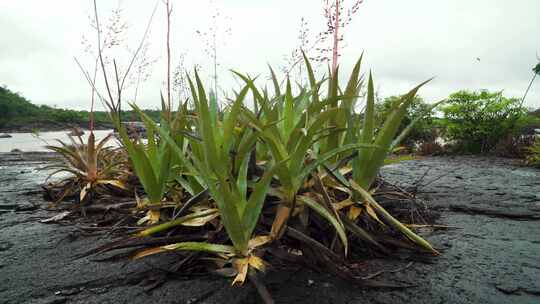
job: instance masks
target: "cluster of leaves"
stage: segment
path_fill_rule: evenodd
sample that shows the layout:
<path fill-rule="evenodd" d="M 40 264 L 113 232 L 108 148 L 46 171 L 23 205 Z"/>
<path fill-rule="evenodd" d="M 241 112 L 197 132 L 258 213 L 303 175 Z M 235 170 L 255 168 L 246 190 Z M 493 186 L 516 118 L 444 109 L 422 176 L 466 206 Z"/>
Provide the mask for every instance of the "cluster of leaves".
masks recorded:
<path fill-rule="evenodd" d="M 19 94 L 11 91 L 5 87 L 0 87 L 0 111 L 2 114 L 0 118 L 0 128 L 8 128 L 22 126 L 29 123 L 51 123 L 55 124 L 70 123 L 82 123 L 86 117 L 77 111 L 58 109 L 43 105 L 39 106 L 35 105 Z"/>
<path fill-rule="evenodd" d="M 414 121 L 412 128 L 405 139 L 403 140 L 402 144 L 412 148 L 416 142 L 430 142 L 434 140 L 436 135 L 434 134 L 435 120 L 433 116 L 432 105 L 428 104 L 421 97 L 416 96 L 407 111 L 397 131 L 401 132 Z M 376 104 L 378 116 L 378 123 L 379 125 L 386 120 L 394 104 L 399 101 L 400 97 L 398 96 L 392 96 L 384 99 Z"/>
<path fill-rule="evenodd" d="M 59 153 L 62 157 L 60 161 L 45 167 L 44 169 L 54 170 L 49 177 L 59 173 L 67 173 L 71 174 L 60 182 L 64 191 L 55 198 L 57 202 L 78 192 L 78 201 L 82 204 L 91 202 L 93 195 L 107 189 L 99 189 L 109 186 L 126 189 L 124 178 L 127 176 L 126 161 L 125 154 L 120 153 L 106 144 L 111 139 L 112 133 L 96 143 L 94 134 L 91 131 L 85 144 L 81 136 L 69 137 L 71 143 L 67 144 L 62 141 L 58 140 L 60 146 L 46 146 L 49 150 Z"/>
<path fill-rule="evenodd" d="M 453 142 L 457 150 L 461 152 L 480 153 L 489 152 L 497 143 L 501 139 L 514 134 L 521 129 L 523 119 L 526 115 L 526 111 L 521 105 L 519 99 L 503 97 L 502 92 L 493 92 L 483 91 L 477 92 L 461 91 L 450 95 L 447 104 L 442 110 L 444 117 L 441 121 L 445 138 Z"/>
<path fill-rule="evenodd" d="M 283 88 L 272 69 L 273 92 L 257 87 L 253 78 L 234 72 L 245 84 L 220 110 L 214 94 L 208 94 L 197 72 L 187 78 L 192 96 L 173 113 L 162 98 L 162 113 L 159 125 L 133 104 L 147 128 L 147 142 L 131 138 L 119 120 L 114 121 L 130 163 L 146 194 L 139 199 L 135 213 L 143 215 L 138 224 L 151 223 L 149 227 L 138 232 L 133 238 L 161 240 L 145 243 L 137 240 L 135 258 L 173 251 L 187 253 L 185 267 L 195 264 L 197 268 L 212 262 L 212 269 L 234 278 L 233 283 L 243 283 L 249 275 L 262 271 L 272 259 L 295 252 L 294 257 L 310 257 L 320 262 L 328 269 L 342 276 L 348 268 L 347 258 L 355 248 L 370 248 L 382 254 L 388 254 L 392 248 L 405 248 L 438 254 L 431 245 L 394 217 L 373 198 L 375 180 L 389 153 L 412 128 L 406 126 L 400 134 L 400 126 L 419 89 L 425 82 L 395 100 L 384 121 L 378 124 L 375 104 L 374 83 L 371 74 L 367 80 L 366 106 L 362 115 L 354 111 L 364 79 L 360 73 L 361 58 L 355 66 L 344 89 L 340 87 L 337 77 L 317 79 L 308 59 L 304 56 L 309 85 L 294 90 L 289 79 L 285 79 Z M 133 237 L 93 251 L 98 252 L 128 247 Z M 254 108 L 245 105 L 249 95 L 253 98 Z M 326 86 L 327 94 L 320 92 Z"/>
<path fill-rule="evenodd" d="M 538 63 L 533 69 L 533 71 L 536 75 L 540 75 L 540 63 Z"/>

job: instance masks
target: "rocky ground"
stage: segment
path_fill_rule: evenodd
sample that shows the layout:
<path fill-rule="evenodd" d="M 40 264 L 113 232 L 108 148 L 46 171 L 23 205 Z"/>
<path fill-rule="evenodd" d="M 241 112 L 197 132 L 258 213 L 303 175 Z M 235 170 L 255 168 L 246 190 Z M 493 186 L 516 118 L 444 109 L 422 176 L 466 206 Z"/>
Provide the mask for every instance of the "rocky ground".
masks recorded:
<path fill-rule="evenodd" d="M 414 285 L 405 289 L 362 289 L 326 275 L 305 270 L 269 273 L 265 280 L 277 303 L 540 303 L 540 171 L 515 165 L 512 161 L 492 158 L 466 157 L 430 157 L 387 166 L 383 171 L 383 177 L 406 186 L 417 184 L 423 198 L 427 199 L 429 207 L 442 212 L 438 224 L 456 228 L 426 233 L 427 237 L 443 254 L 429 263 L 417 262 L 407 268 L 407 262 L 387 262 L 388 271 L 377 278 Z M 39 185 L 48 173 L 35 170 L 45 164 L 50 154 L 0 154 L 0 303 L 258 303 L 259 299 L 253 287 L 231 288 L 225 279 L 210 277 L 187 278 L 177 274 L 161 287 L 148 292 L 145 287 L 175 259 L 174 255 L 146 259 L 136 262 L 98 262 L 96 257 L 73 259 L 76 255 L 107 241 L 103 236 L 85 236 L 77 227 L 38 223 L 40 219 L 47 218 L 55 214 L 43 209 L 45 204 L 41 197 Z"/>

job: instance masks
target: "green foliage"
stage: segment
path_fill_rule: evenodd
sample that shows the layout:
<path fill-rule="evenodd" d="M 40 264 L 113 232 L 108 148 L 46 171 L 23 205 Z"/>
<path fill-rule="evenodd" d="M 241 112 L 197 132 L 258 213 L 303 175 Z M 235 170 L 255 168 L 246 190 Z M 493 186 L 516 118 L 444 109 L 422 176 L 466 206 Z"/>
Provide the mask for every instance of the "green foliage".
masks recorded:
<path fill-rule="evenodd" d="M 268 168 L 263 176 L 253 184 L 253 190 L 248 197 L 247 191 L 248 174 L 247 169 L 250 153 L 241 153 L 238 159 L 239 167 L 235 168 L 235 163 L 230 161 L 231 152 L 236 151 L 242 142 L 249 141 L 247 152 L 252 149 L 253 142 L 249 142 L 252 132 L 246 128 L 236 131 L 244 100 L 249 90 L 248 84 L 243 88 L 233 101 L 228 112 L 223 115 L 223 119 L 220 123 L 215 99 L 209 98 L 197 73 L 195 73 L 196 81 L 195 85 L 190 81 L 191 90 L 197 116 L 196 130 L 201 137 L 201 141 L 193 141 L 191 145 L 193 150 L 192 157 L 194 164 L 203 179 L 220 211 L 221 218 L 235 248 L 240 256 L 248 255 L 248 245 L 260 215 L 265 200 L 266 194 L 274 173 L 281 163 L 277 163 Z"/>
<path fill-rule="evenodd" d="M 0 128 L 26 129 L 27 130 L 43 128 L 45 129 L 70 127 L 74 125 L 81 126 L 87 126 L 89 121 L 89 112 L 55 108 L 45 105 L 35 105 L 18 93 L 13 92 L 5 87 L 0 87 Z M 94 116 L 96 126 L 111 128 L 112 126 L 108 113 L 101 111 L 95 111 Z M 123 111 L 121 114 L 121 121 L 140 121 L 140 116 L 133 111 Z M 155 121 L 159 121 L 161 111 L 157 110 L 144 110 L 145 113 Z"/>
<path fill-rule="evenodd" d="M 149 204 L 159 204 L 163 198 L 166 191 L 166 186 L 169 177 L 171 153 L 166 142 L 159 139 L 156 128 L 151 122 L 145 120 L 146 131 L 147 135 L 147 144 L 143 143 L 139 137 L 134 140 L 129 137 L 126 128 L 123 126 L 118 127 L 120 136 L 123 144 L 127 151 L 136 173 L 148 196 Z M 161 123 L 160 128 L 166 128 L 166 124 Z"/>
<path fill-rule="evenodd" d="M 530 146 L 528 150 L 529 154 L 527 157 L 527 164 L 528 164 L 535 167 L 540 168 L 540 137 L 538 138 L 537 138 L 535 143 L 531 148 Z"/>
<path fill-rule="evenodd" d="M 277 214 L 271 232 L 272 236 L 277 237 L 281 234 L 297 199 L 298 192 L 311 173 L 321 165 L 334 159 L 338 154 L 373 145 L 369 144 L 349 143 L 338 146 L 325 140 L 334 137 L 340 139 L 340 130 L 335 129 L 336 120 L 343 108 L 337 106 L 338 98 L 334 95 L 322 100 L 318 97 L 314 100 L 309 100 L 313 97 L 312 93 L 302 88 L 298 95 L 293 94 L 290 82 L 287 78 L 285 94 L 271 98 L 256 88 L 251 78 L 237 73 L 254 93 L 256 103 L 261 107 L 261 114 L 258 118 L 256 114 L 244 108 L 243 115 L 249 126 L 255 129 L 259 138 L 267 145 L 270 157 L 277 163 L 285 164 L 276 170 L 276 175 L 280 181 L 279 196 L 282 202 L 280 208 L 283 212 Z M 341 239 L 346 247 L 346 242 L 342 225 L 333 225 L 342 237 Z M 303 200 L 307 206 L 317 212 L 321 210 Z M 317 91 L 318 84 L 312 81 L 312 91 Z M 279 95 L 280 89 L 276 85 L 275 92 Z M 274 84 L 278 83 L 273 72 Z M 310 68 L 310 64 L 306 57 L 306 65 Z M 310 80 L 315 77 L 310 73 Z M 334 224 L 337 222 L 329 221 Z"/>
<path fill-rule="evenodd" d="M 402 121 L 398 128 L 398 133 L 401 133 L 408 126 L 409 126 L 414 119 L 418 118 L 407 136 L 401 143 L 409 147 L 413 146 L 415 142 L 433 140 L 434 117 L 431 105 L 426 103 L 421 97 L 415 96 Z M 386 98 L 375 105 L 377 116 L 377 126 L 381 127 L 383 123 L 389 116 L 394 105 L 399 102 L 401 96 L 392 96 Z"/>
<path fill-rule="evenodd" d="M 216 96 L 208 94 L 197 72 L 193 78 L 187 77 L 192 97 L 178 109 L 174 119 L 162 100 L 162 118 L 159 125 L 133 104 L 147 127 L 148 142 L 130 139 L 124 126 L 114 120 L 130 160 L 151 204 L 138 204 L 139 209 L 148 207 L 148 213 L 143 219 L 158 224 L 136 233 L 141 238 L 175 233 L 202 236 L 195 242 L 181 242 L 143 249 L 133 256 L 137 258 L 168 251 L 199 251 L 202 258 L 208 258 L 204 254 L 213 253 L 212 259 L 220 266 L 232 265 L 233 282 L 244 282 L 248 271 L 264 270 L 263 255 L 272 246 L 297 248 L 307 255 L 315 251 L 332 258 L 336 264 L 348 253 L 351 234 L 376 247 L 379 252 L 388 252 L 378 235 L 372 233 L 375 224 L 382 228 L 381 234 L 389 233 L 388 225 L 401 234 L 401 240 L 411 240 L 409 245 L 437 255 L 436 249 L 392 216 L 372 198 L 370 191 L 372 184 L 392 148 L 407 135 L 416 120 L 413 116 L 408 125 L 399 129 L 418 91 L 427 81 L 420 84 L 393 102 L 383 122 L 377 125 L 373 76 L 369 76 L 366 109 L 362 115 L 354 110 L 363 81 L 358 60 L 343 90 L 334 76 L 317 81 L 309 60 L 304 58 L 310 86 L 294 88 L 289 78 L 280 82 L 272 70 L 273 94 L 255 84 L 255 78 L 234 72 L 244 83 L 242 88 L 219 107 Z M 255 103 L 253 109 L 246 106 L 245 102 L 250 96 Z M 170 193 L 178 190 L 178 185 L 182 188 L 177 200 Z M 369 233 L 360 226 L 370 221 Z M 164 197 L 173 198 L 173 202 L 164 202 Z M 328 91 L 321 94 L 324 83 Z M 428 113 L 436 104 L 426 107 Z M 173 205 L 175 212 L 167 212 Z M 187 231 L 181 226 L 190 226 Z"/>
<path fill-rule="evenodd" d="M 84 121 L 85 116 L 76 111 L 51 108 L 51 107 L 43 105 L 39 106 L 35 105 L 19 94 L 11 91 L 5 87 L 0 87 L 0 113 L 3 113 L 0 117 L 0 128 L 15 127 L 30 123 L 34 124 L 45 123 L 80 123 Z"/>
<path fill-rule="evenodd" d="M 540 63 L 539 63 L 533 68 L 533 72 L 538 75 L 540 75 Z"/>
<path fill-rule="evenodd" d="M 378 129 L 375 129 L 375 119 L 377 115 L 375 112 L 375 103 L 373 79 L 370 73 L 368 84 L 368 88 L 366 104 L 366 110 L 364 114 L 362 126 L 351 122 L 348 129 L 349 135 L 345 140 L 366 145 L 372 144 L 376 146 L 372 148 L 360 148 L 358 157 L 353 160 L 353 179 L 360 187 L 368 189 L 370 188 L 386 158 L 393 148 L 403 140 L 411 130 L 413 125 L 417 120 L 413 119 L 407 128 L 406 126 L 398 135 L 400 126 L 405 116 L 419 89 L 430 80 L 424 82 L 414 88 L 406 94 L 396 99 L 392 104 L 387 117 Z M 436 107 L 439 103 L 430 106 L 429 111 L 434 107 Z M 352 113 L 347 121 L 353 121 Z M 351 93 L 357 96 L 357 91 Z"/>
<path fill-rule="evenodd" d="M 443 132 L 446 139 L 454 142 L 458 151 L 472 153 L 484 153 L 490 151 L 497 143 L 501 139 L 516 132 L 521 128 L 522 122 L 525 116 L 525 109 L 521 107 L 519 99 L 503 97 L 502 92 L 494 92 L 482 91 L 478 92 L 460 91 L 449 96 L 448 103 L 442 110 L 445 116 L 441 121 L 444 128 Z"/>

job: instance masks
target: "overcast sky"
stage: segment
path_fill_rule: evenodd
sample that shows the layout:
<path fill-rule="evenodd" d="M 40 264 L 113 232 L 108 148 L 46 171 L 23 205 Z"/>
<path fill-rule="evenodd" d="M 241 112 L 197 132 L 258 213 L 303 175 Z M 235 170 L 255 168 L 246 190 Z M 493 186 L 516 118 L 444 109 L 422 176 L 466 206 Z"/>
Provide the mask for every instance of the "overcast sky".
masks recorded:
<path fill-rule="evenodd" d="M 437 77 L 419 92 L 427 101 L 436 101 L 457 90 L 472 89 L 504 90 L 506 96 L 521 97 L 532 76 L 532 69 L 540 55 L 540 0 L 365 0 L 351 24 L 345 30 L 345 44 L 340 63 L 345 74 L 360 54 L 365 51 L 364 71 L 373 70 L 378 92 L 382 96 L 401 94 L 423 80 L 435 76 Z M 89 25 L 91 2 L 87 0 L 0 0 L 0 83 L 22 94 L 35 103 L 78 109 L 89 109 L 90 90 L 73 58 L 77 56 L 89 71 L 93 62 L 81 43 L 83 35 L 93 42 L 95 37 Z M 325 20 L 322 15 L 322 0 L 279 0 L 265 1 L 243 0 L 217 0 L 221 15 L 229 18 L 221 23 L 220 29 L 231 28 L 230 35 L 223 35 L 219 43 L 218 58 L 220 65 L 220 87 L 225 89 L 237 86 L 228 72 L 230 68 L 255 75 L 267 73 L 267 63 L 279 68 L 285 63 L 283 57 L 296 47 L 300 18 L 305 17 L 313 34 L 324 29 Z M 185 66 L 200 65 L 208 82 L 211 69 L 210 59 L 204 53 L 204 45 L 195 30 L 206 30 L 211 24 L 213 8 L 209 0 L 185 1 L 171 0 L 173 4 L 172 39 L 173 65 L 177 65 L 180 53 L 186 53 Z M 164 45 L 165 9 L 161 3 L 151 26 L 149 57 L 155 59 L 149 80 L 140 85 L 137 103 L 147 108 L 157 108 L 165 74 L 165 50 Z M 125 43 L 134 49 L 156 2 L 149 0 L 120 0 L 123 18 L 129 26 Z M 540 79 L 536 80 L 526 101 L 527 106 L 540 107 Z M 98 4 L 104 24 L 117 4 L 117 0 L 99 0 Z M 120 66 L 126 66 L 127 52 L 122 48 L 114 52 Z M 126 98 L 133 96 L 133 85 Z"/>

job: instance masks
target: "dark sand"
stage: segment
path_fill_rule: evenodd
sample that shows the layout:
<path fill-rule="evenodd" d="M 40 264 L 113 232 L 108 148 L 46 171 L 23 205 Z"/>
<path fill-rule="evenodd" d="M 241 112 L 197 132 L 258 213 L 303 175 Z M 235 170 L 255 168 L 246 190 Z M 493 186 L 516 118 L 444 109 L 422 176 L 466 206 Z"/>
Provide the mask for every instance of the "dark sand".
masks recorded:
<path fill-rule="evenodd" d="M 378 279 L 417 285 L 411 288 L 396 290 L 358 288 L 326 275 L 304 270 L 284 273 L 270 272 L 265 280 L 277 303 L 540 303 L 540 171 L 514 165 L 509 160 L 474 157 L 430 157 L 425 159 L 404 162 L 384 168 L 383 175 L 389 180 L 398 181 L 404 185 L 414 183 L 430 168 L 423 182 L 432 182 L 420 188 L 430 207 L 442 212 L 438 224 L 462 228 L 432 232 L 424 235 L 444 254 L 430 263 L 416 263 L 402 272 L 382 274 Z M 103 238 L 82 236 L 73 226 L 62 226 L 55 224 L 42 224 L 37 221 L 55 214 L 44 210 L 39 185 L 48 173 L 35 170 L 46 163 L 47 154 L 0 154 L 0 303 L 259 303 L 258 295 L 249 284 L 241 288 L 230 288 L 228 281 L 217 277 L 183 278 L 179 276 L 150 292 L 145 292 L 144 285 L 175 259 L 174 255 L 155 257 L 132 263 L 91 261 L 97 257 L 74 260 L 73 256 L 105 242 Z M 404 266 L 407 262 L 387 262 L 389 270 Z"/>

